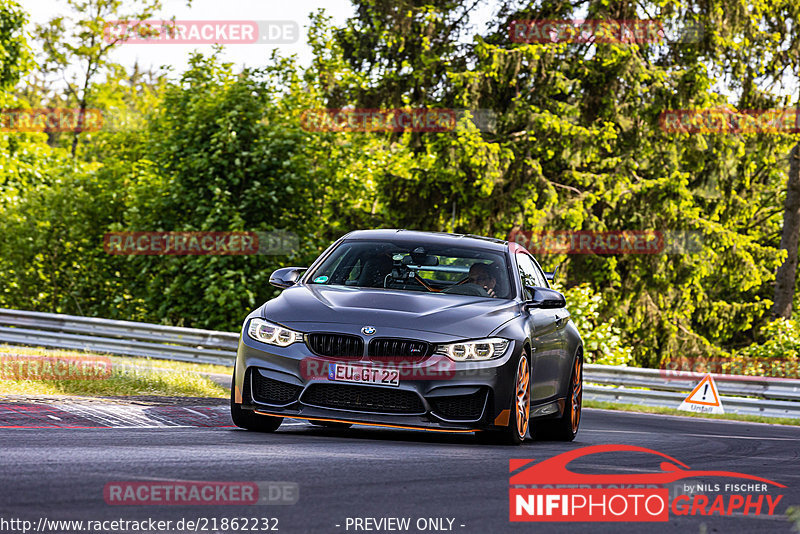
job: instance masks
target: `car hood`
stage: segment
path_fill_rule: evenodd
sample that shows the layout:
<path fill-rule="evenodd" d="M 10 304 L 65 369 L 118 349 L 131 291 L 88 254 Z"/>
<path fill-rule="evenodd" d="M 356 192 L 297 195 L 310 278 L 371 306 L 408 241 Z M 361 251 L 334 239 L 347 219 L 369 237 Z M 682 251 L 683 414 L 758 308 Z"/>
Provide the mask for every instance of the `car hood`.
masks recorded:
<path fill-rule="evenodd" d="M 468 339 L 486 337 L 503 324 L 519 314 L 519 305 L 513 300 L 443 294 L 301 284 L 287 289 L 277 298 L 266 303 L 261 310 L 262 317 L 290 328 L 307 331 L 310 324 L 327 323 L 350 324 L 360 327 L 365 325 L 432 332 Z"/>

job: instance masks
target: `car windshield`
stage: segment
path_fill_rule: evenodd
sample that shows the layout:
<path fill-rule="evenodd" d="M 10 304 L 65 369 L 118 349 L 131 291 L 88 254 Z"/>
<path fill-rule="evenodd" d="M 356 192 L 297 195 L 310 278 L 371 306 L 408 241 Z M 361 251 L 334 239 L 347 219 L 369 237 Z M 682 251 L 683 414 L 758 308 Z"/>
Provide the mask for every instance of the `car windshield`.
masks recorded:
<path fill-rule="evenodd" d="M 504 253 L 455 246 L 363 241 L 346 241 L 338 246 L 328 258 L 308 276 L 308 283 L 325 285 L 384 289 L 503 298 L 512 298 L 512 287 L 510 283 Z"/>

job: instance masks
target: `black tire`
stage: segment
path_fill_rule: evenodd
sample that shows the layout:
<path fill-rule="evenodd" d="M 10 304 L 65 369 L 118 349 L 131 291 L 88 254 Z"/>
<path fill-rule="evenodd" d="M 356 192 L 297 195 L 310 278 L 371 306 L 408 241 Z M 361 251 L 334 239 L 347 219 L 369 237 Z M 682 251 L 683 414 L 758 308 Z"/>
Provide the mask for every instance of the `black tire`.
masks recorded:
<path fill-rule="evenodd" d="M 231 417 L 235 426 L 248 430 L 260 432 L 273 432 L 278 429 L 284 418 L 254 414 L 254 411 L 242 409 L 240 405 L 235 403 L 235 379 L 232 377 L 231 388 Z M 236 371 L 234 367 L 233 376 L 234 378 Z"/>
<path fill-rule="evenodd" d="M 538 421 L 531 426 L 531 432 L 535 440 L 564 441 L 568 442 L 574 440 L 578 432 L 582 413 L 582 390 L 583 368 L 583 357 L 581 351 L 576 356 L 572 367 L 572 371 L 563 414 L 556 419 Z"/>
<path fill-rule="evenodd" d="M 515 394 L 511 401 L 509 422 L 508 426 L 502 429 L 485 431 L 480 432 L 479 439 L 487 443 L 503 445 L 521 445 L 524 441 L 528 432 L 530 417 L 530 382 L 531 376 L 529 359 L 524 351 L 517 362 L 517 370 L 515 374 Z"/>
<path fill-rule="evenodd" d="M 351 427 L 353 424 L 349 423 L 330 421 L 320 421 L 310 420 L 311 425 L 321 427 L 333 429 L 346 429 Z"/>

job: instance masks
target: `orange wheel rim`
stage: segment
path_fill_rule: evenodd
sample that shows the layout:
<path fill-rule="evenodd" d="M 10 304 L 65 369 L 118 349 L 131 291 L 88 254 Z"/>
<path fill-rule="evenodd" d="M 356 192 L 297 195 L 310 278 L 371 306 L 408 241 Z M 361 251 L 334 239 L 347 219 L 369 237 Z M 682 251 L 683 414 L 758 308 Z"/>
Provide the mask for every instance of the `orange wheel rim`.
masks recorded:
<path fill-rule="evenodd" d="M 524 438 L 528 429 L 530 410 L 530 396 L 529 392 L 530 376 L 530 372 L 527 359 L 523 356 L 518 364 L 515 401 L 516 407 L 516 427 L 519 438 Z"/>
<path fill-rule="evenodd" d="M 582 402 L 582 359 L 579 355 L 576 359 L 573 372 L 573 382 L 572 407 L 571 420 L 573 433 L 577 432 L 580 422 Z"/>

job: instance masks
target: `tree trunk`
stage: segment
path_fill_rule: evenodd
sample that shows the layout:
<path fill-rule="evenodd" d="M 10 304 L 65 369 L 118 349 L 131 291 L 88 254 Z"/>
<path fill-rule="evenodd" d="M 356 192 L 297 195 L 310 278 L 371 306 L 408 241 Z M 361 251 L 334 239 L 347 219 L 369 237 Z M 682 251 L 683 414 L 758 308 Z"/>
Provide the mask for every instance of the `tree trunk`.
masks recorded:
<path fill-rule="evenodd" d="M 793 147 L 790 153 L 790 163 L 786 196 L 784 207 L 784 218 L 780 248 L 788 250 L 788 255 L 785 261 L 777 270 L 772 314 L 773 318 L 791 318 L 798 260 L 798 241 L 800 237 L 800 142 Z"/>
<path fill-rule="evenodd" d="M 83 127 L 85 122 L 86 104 L 87 103 L 83 102 L 80 105 L 79 114 L 77 122 L 76 128 L 73 133 L 73 137 L 71 149 L 71 157 L 75 159 L 77 151 L 78 142 L 78 138 L 83 129 Z"/>

